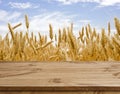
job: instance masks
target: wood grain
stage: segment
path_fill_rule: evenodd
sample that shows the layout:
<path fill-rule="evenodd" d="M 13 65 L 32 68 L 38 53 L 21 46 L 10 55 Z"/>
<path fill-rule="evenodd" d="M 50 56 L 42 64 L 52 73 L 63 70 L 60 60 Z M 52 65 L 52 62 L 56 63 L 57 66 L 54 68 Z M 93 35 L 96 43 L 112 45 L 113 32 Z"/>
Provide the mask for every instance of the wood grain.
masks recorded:
<path fill-rule="evenodd" d="M 64 91 L 66 92 L 55 92 L 57 91 L 53 92 L 45 92 L 35 91 L 31 91 L 27 92 L 29 91 L 23 92 L 24 91 L 20 92 L 22 91 L 17 92 L 19 91 L 13 91 L 11 92 L 0 92 L 0 94 L 120 94 L 120 92 L 116 91 L 110 91 L 112 92 L 106 91 L 93 91 L 95 92 L 91 91 L 87 91 L 89 92 L 83 91 L 79 91 L 73 92 L 75 91 L 71 92 L 67 91 L 68 92 Z"/>
<path fill-rule="evenodd" d="M 112 94 L 114 93 L 106 93 L 106 91 L 116 92 L 116 94 L 120 94 L 120 63 L 119 61 L 117 62 L 60 62 L 58 63 L 52 62 L 53 63 L 47 62 L 2 62 L 0 64 L 0 94 L 5 92 L 8 91 L 25 91 L 29 93 L 29 91 L 36 91 L 36 93 L 34 92 L 36 94 L 38 90 L 40 92 L 37 94 L 57 94 L 54 92 L 61 92 L 60 94 L 68 94 L 66 93 L 62 93 L 63 90 L 65 92 L 70 92 L 75 91 L 76 93 L 74 94 L 81 94 L 80 92 L 82 92 L 87 91 L 84 94 L 94 94 L 90 92 L 103 92 L 98 94 L 102 94 Z M 11 93 L 14 94 L 14 93 L 15 92 Z M 78 92 L 79 90 L 79 93 L 76 92 Z M 89 93 L 87 92 L 88 91 L 89 91 Z M 54 93 L 49 93 L 52 92 Z M 70 93 L 73 94 L 75 93 Z"/>

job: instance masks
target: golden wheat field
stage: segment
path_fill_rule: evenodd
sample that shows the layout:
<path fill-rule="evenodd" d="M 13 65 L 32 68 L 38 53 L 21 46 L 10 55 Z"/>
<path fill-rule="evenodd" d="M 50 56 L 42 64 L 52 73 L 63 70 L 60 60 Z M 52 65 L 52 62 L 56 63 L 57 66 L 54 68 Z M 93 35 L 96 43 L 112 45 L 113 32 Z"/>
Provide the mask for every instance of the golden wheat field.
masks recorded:
<path fill-rule="evenodd" d="M 9 33 L 8 32 L 5 37 L 0 36 L 0 61 L 119 61 L 120 59 L 120 22 L 118 18 L 114 18 L 114 20 L 116 31 L 114 34 L 111 34 L 111 30 L 110 23 L 108 23 L 108 30 L 102 29 L 100 33 L 97 33 L 97 30 L 89 25 L 83 27 L 82 30 L 79 31 L 79 37 L 76 37 L 73 32 L 73 24 L 71 24 L 71 26 L 64 28 L 58 30 L 58 34 L 55 34 L 53 30 L 53 28 L 51 24 L 49 24 L 49 36 L 43 35 L 42 36 L 40 32 L 38 33 L 39 37 L 39 38 L 32 32 L 29 31 L 29 20 L 27 15 L 25 15 L 25 21 L 27 32 L 26 30 L 22 32 L 16 32 L 15 34 L 14 30 L 22 25 L 21 23 L 16 25 L 17 26 L 11 26 L 10 22 L 9 24 L 8 22 Z M 10 34 L 11 37 L 9 37 L 9 34 Z M 25 32 L 25 34 L 22 33 Z M 50 40 L 47 39 L 50 38 Z"/>

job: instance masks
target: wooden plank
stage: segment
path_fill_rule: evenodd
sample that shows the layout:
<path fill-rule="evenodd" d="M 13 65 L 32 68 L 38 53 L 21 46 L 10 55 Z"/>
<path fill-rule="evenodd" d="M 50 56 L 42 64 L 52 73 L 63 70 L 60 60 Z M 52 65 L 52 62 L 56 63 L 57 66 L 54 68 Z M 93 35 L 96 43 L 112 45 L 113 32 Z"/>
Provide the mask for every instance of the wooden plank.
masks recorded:
<path fill-rule="evenodd" d="M 110 91 L 94 91 L 96 92 L 91 91 L 85 92 L 87 91 L 80 91 L 72 92 L 74 91 L 70 92 L 55 92 L 57 91 L 53 92 L 47 92 L 33 91 L 25 91 L 27 92 L 21 91 L 13 91 L 11 92 L 0 92 L 0 94 L 120 94 L 120 92 L 116 91 L 108 92 Z"/>
<path fill-rule="evenodd" d="M 44 92 L 49 91 L 49 93 L 53 91 L 69 91 L 67 92 L 74 91 L 95 91 L 120 91 L 120 63 L 119 61 L 117 62 L 72 62 L 62 62 L 56 63 L 40 62 L 42 63 L 36 62 L 11 62 L 4 62 L 0 63 L 0 91 L 15 91 L 13 90 L 22 91 L 40 91 Z M 84 94 L 88 94 L 87 92 Z"/>

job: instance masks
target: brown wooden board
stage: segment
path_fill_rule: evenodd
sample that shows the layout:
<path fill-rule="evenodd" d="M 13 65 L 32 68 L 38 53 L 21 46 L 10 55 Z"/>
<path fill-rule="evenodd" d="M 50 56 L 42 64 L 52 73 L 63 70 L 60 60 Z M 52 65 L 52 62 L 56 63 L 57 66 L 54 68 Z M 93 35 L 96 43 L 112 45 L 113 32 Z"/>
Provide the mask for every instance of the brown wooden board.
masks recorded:
<path fill-rule="evenodd" d="M 55 92 L 59 92 L 61 94 L 67 94 L 67 92 L 74 92 L 70 94 L 82 94 L 79 92 L 87 92 L 83 94 L 94 94 L 89 92 L 102 92 L 102 94 L 113 94 L 109 92 L 113 92 L 117 94 L 120 94 L 120 63 L 119 61 L 117 62 L 61 62 L 57 63 L 53 62 L 9 62 L 1 62 L 0 65 L 0 94 L 8 91 L 9 92 L 13 92 L 12 94 L 16 93 L 14 91 L 28 92 L 31 91 L 31 92 L 35 91 L 34 93 L 39 91 L 39 93 L 37 94 L 45 94 L 44 92 L 46 92 L 46 94 L 56 94 Z"/>

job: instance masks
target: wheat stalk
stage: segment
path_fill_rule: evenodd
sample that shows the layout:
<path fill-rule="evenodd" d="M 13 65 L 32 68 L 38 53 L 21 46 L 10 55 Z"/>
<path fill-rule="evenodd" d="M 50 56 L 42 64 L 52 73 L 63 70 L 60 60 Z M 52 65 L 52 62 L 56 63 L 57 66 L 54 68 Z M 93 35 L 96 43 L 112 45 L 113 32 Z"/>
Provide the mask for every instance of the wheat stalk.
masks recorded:
<path fill-rule="evenodd" d="M 120 35 L 120 23 L 118 19 L 116 18 L 114 18 L 115 24 L 116 29 L 118 34 Z"/>
<path fill-rule="evenodd" d="M 12 28 L 13 30 L 17 28 L 23 24 L 21 23 L 20 23 L 16 25 Z"/>
<path fill-rule="evenodd" d="M 25 15 L 25 22 L 27 30 L 28 32 L 29 26 L 29 20 L 27 15 Z"/>
<path fill-rule="evenodd" d="M 49 34 L 51 41 L 53 38 L 53 31 L 52 26 L 53 25 L 49 24 L 49 30 L 50 28 L 49 33 Z"/>
<path fill-rule="evenodd" d="M 111 34 L 111 27 L 109 22 L 108 25 L 108 30 L 102 29 L 102 33 L 97 33 L 96 29 L 94 28 L 92 29 L 89 23 L 86 27 L 82 27 L 81 31 L 79 33 L 79 37 L 77 38 L 74 34 L 73 28 L 73 24 L 70 25 L 70 27 L 62 28 L 64 29 L 59 29 L 58 34 L 59 35 L 55 34 L 54 35 L 53 37 L 53 29 L 51 24 L 49 24 L 49 36 L 45 35 L 40 34 L 40 31 L 38 34 L 39 40 L 37 37 L 32 31 L 31 36 L 29 36 L 29 32 L 25 32 L 25 34 L 21 31 L 20 33 L 15 31 L 14 33 L 14 31 L 16 28 L 22 25 L 22 23 L 20 23 L 12 27 L 11 24 L 8 23 L 8 27 L 11 35 L 11 39 L 8 34 L 8 32 L 5 37 L 2 37 L 1 35 L 0 42 L 0 60 L 15 61 L 21 60 L 26 61 L 36 60 L 37 61 L 63 61 L 61 60 L 68 61 L 87 61 L 85 60 L 96 61 L 105 60 L 107 61 L 120 60 L 120 22 L 118 18 L 115 18 L 115 25 L 117 33 Z M 26 14 L 25 21 L 29 24 L 28 18 Z M 47 42 L 47 38 L 50 37 L 50 40 L 52 41 Z M 26 28 L 29 29 L 29 25 L 26 24 Z M 56 39 L 53 41 L 54 37 Z"/>
<path fill-rule="evenodd" d="M 12 38 L 14 42 L 14 36 L 15 38 L 14 32 L 10 24 L 11 23 L 8 23 L 8 27 L 12 37 Z"/>
<path fill-rule="evenodd" d="M 110 36 L 111 30 L 110 25 L 110 21 L 108 24 L 108 36 Z"/>

